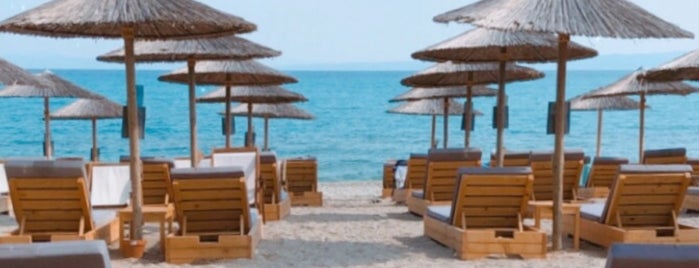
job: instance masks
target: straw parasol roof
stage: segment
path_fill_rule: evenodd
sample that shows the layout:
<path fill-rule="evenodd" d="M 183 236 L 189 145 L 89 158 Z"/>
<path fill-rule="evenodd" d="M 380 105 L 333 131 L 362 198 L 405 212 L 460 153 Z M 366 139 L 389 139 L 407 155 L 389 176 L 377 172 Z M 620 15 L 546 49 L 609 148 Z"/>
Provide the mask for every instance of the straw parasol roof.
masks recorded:
<path fill-rule="evenodd" d="M 390 100 L 390 102 L 407 101 L 413 101 L 427 99 L 459 98 L 464 98 L 468 95 L 463 89 L 463 87 L 445 87 L 443 88 L 414 88 L 405 92 Z M 497 90 L 482 86 L 475 86 L 472 90 L 472 97 L 491 97 L 497 95 Z"/>
<path fill-rule="evenodd" d="M 226 92 L 226 87 L 221 87 L 197 99 L 197 102 L 204 103 L 223 103 L 227 101 L 232 101 L 248 103 L 283 103 L 303 101 L 308 101 L 302 94 L 300 94 L 290 91 L 278 86 L 238 86 L 230 88 L 230 95 L 227 99 Z M 253 108 L 253 116 L 255 110 L 256 104 Z"/>
<path fill-rule="evenodd" d="M 34 78 L 39 84 L 35 85 L 12 84 L 0 91 L 0 97 L 62 97 L 85 98 L 103 98 L 100 95 L 93 93 L 66 80 L 56 75 L 49 71 L 48 71 L 35 75 Z"/>
<path fill-rule="evenodd" d="M 196 83 L 203 85 L 276 85 L 288 83 L 297 83 L 296 79 L 273 69 L 255 61 L 249 60 L 245 61 L 203 61 L 198 63 L 195 69 Z M 187 75 L 188 73 L 187 68 L 181 68 L 159 77 L 158 80 L 166 82 L 179 83 L 187 83 L 188 79 Z"/>
<path fill-rule="evenodd" d="M 643 79 L 653 81 L 667 81 L 690 80 L 699 80 L 699 50 L 694 50 L 658 67 L 648 70 L 642 77 Z"/>
<path fill-rule="evenodd" d="M 142 40 L 136 41 L 134 47 L 136 62 L 163 62 L 186 61 L 192 58 L 199 60 L 245 60 L 257 58 L 275 57 L 281 55 L 281 52 L 266 47 L 236 36 L 231 35 L 216 38 L 179 40 Z M 97 57 L 97 61 L 114 62 L 123 62 L 125 58 L 125 50 L 121 48 Z"/>
<path fill-rule="evenodd" d="M 0 59 L 0 84 L 9 85 L 15 84 L 34 85 L 39 83 L 33 75 L 22 68 L 7 61 L 1 58 Z"/>
<path fill-rule="evenodd" d="M 451 62 L 443 62 L 434 65 L 402 80 L 401 83 L 406 86 L 421 87 L 439 87 L 462 86 L 467 85 L 469 82 L 475 85 L 497 83 L 499 79 L 498 63 L 475 63 L 463 64 Z M 506 74 L 505 78 L 507 82 L 532 80 L 544 77 L 543 73 L 531 68 L 520 66 L 513 63 L 508 63 L 506 67 Z M 471 73 L 471 79 L 468 78 Z"/>
<path fill-rule="evenodd" d="M 501 31 L 482 28 L 475 28 L 455 37 L 449 39 L 412 54 L 412 58 L 424 60 L 435 61 L 482 62 L 491 62 L 496 61 L 502 57 L 502 48 L 506 48 L 509 60 L 528 62 L 542 62 L 555 61 L 558 57 L 557 36 L 547 33 Z M 589 58 L 597 56 L 597 51 L 583 46 L 572 41 L 569 46 L 568 60 Z"/>
<path fill-rule="evenodd" d="M 289 103 L 277 103 L 273 104 L 253 104 L 252 116 L 256 117 L 267 118 L 290 119 L 310 120 L 315 118 L 313 115 Z M 247 105 L 241 104 L 230 109 L 230 114 L 236 116 L 248 116 Z M 225 111 L 224 111 L 219 114 L 225 114 Z"/>
<path fill-rule="evenodd" d="M 433 21 L 446 23 L 451 21 L 471 23 L 479 26 L 514 31 L 533 31 L 538 32 L 561 33 L 594 37 L 599 36 L 618 38 L 664 38 L 693 37 L 693 34 L 661 19 L 629 1 L 621 0 L 560 0 L 556 1 L 544 0 L 484 0 L 435 16 Z"/>
<path fill-rule="evenodd" d="M 118 104 L 107 99 L 80 99 L 52 113 L 51 114 L 51 118 L 55 120 L 69 120 L 92 119 L 99 119 L 122 118 L 123 109 L 122 105 Z"/>
<path fill-rule="evenodd" d="M 0 30 L 33 35 L 47 35 L 53 37 L 97 37 L 122 38 L 122 26 L 130 25 L 134 26 L 135 36 L 148 39 L 165 38 L 189 38 L 193 36 L 217 36 L 236 33 L 245 33 L 257 30 L 255 25 L 240 18 L 211 8 L 196 1 L 188 0 L 151 0 L 147 1 L 137 0 L 102 1 L 86 0 L 54 0 L 14 16 L 0 23 Z"/>

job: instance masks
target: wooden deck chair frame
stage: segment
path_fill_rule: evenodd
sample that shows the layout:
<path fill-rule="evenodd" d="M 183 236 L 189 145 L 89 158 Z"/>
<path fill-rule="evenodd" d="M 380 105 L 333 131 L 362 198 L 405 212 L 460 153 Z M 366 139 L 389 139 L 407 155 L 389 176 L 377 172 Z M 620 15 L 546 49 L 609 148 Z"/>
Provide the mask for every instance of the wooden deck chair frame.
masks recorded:
<path fill-rule="evenodd" d="M 82 240 L 103 239 L 109 244 L 118 240 L 118 221 L 115 211 L 107 211 L 104 220 L 97 224 L 90 202 L 84 162 L 80 161 L 23 160 L 6 162 L 6 167 L 8 171 L 8 182 L 15 215 L 19 227 L 8 236 L 0 236 L 0 243 L 26 243 L 46 241 Z"/>
<path fill-rule="evenodd" d="M 507 167 L 503 168 L 468 168 L 460 169 L 454 199 L 450 206 L 430 206 L 424 220 L 424 231 L 426 236 L 456 251 L 456 255 L 462 260 L 482 258 L 492 254 L 518 255 L 524 258 L 545 258 L 547 250 L 547 239 L 545 233 L 524 225 L 522 221 L 527 208 L 529 197 L 533 183 L 532 173 L 530 167 Z"/>
<path fill-rule="evenodd" d="M 323 207 L 323 193 L 318 190 L 318 166 L 316 158 L 309 158 L 287 159 L 283 161 L 282 174 L 285 183 L 285 187 L 290 196 L 292 206 L 306 206 Z"/>
<path fill-rule="evenodd" d="M 382 191 L 381 198 L 385 198 L 392 197 L 395 189 L 396 188 L 394 176 L 394 171 L 396 160 L 388 160 L 383 164 Z"/>
<path fill-rule="evenodd" d="M 424 186 L 421 197 L 418 191 L 413 191 L 406 201 L 409 212 L 420 216 L 424 215 L 428 206 L 441 204 L 443 205 L 450 204 L 454 196 L 456 177 L 459 168 L 470 167 L 481 167 L 481 162 L 482 152 L 478 149 L 471 148 L 467 149 L 459 148 L 461 149 L 432 149 L 428 154 Z"/>
<path fill-rule="evenodd" d="M 670 148 L 668 149 L 645 150 L 643 156 L 643 164 L 650 165 L 678 164 L 686 164 L 688 159 L 686 155 L 686 148 Z"/>
<path fill-rule="evenodd" d="M 605 198 L 609 195 L 610 188 L 614 179 L 616 178 L 620 166 L 624 164 L 628 164 L 629 160 L 626 158 L 604 157 L 595 157 L 592 163 L 586 184 L 584 188 L 579 188 L 576 196 L 580 199 Z"/>
<path fill-rule="evenodd" d="M 424 185 L 427 167 L 427 154 L 411 154 L 408 160 L 406 174 L 406 179 L 404 187 L 401 189 L 396 189 L 393 194 L 392 198 L 394 202 L 401 203 L 405 203 L 407 199 L 411 194 L 412 190 L 417 190 L 424 189 Z"/>
<path fill-rule="evenodd" d="M 253 258 L 256 246 L 262 237 L 261 217 L 252 211 L 247 200 L 247 189 L 243 171 L 236 167 L 220 167 L 216 168 L 178 169 L 172 171 L 173 185 L 173 195 L 180 229 L 177 233 L 169 235 L 166 240 L 165 253 L 165 258 L 168 263 L 189 263 L 202 259 L 220 259 Z"/>
<path fill-rule="evenodd" d="M 581 209 L 582 215 L 580 224 L 581 238 L 595 244 L 607 247 L 614 243 L 637 243 L 672 244 L 699 243 L 699 230 L 694 227 L 679 224 L 677 220 L 690 180 L 691 167 L 687 165 L 622 165 L 606 203 L 594 204 L 582 204 Z M 564 232 L 572 233 L 570 218 L 564 218 Z M 597 212 L 585 212 L 587 207 L 597 206 Z M 598 213 L 597 217 L 589 216 L 593 213 Z"/>
<path fill-rule="evenodd" d="M 260 178 L 263 189 L 263 203 L 264 209 L 262 210 L 264 213 L 263 217 L 264 221 L 275 221 L 283 219 L 290 214 L 291 206 L 291 201 L 287 194 L 283 192 L 276 155 L 272 152 L 263 152 L 260 158 Z"/>

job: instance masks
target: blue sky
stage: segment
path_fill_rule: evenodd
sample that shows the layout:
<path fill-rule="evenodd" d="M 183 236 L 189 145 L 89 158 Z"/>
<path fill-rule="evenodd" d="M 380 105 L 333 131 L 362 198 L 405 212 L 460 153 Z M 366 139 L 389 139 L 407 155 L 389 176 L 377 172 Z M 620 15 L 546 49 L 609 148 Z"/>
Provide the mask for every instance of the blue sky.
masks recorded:
<path fill-rule="evenodd" d="M 470 25 L 458 24 L 437 24 L 432 21 L 432 16 L 474 2 L 474 0 L 252 0 L 200 0 L 211 6 L 241 17 L 258 25 L 258 31 L 241 36 L 283 52 L 283 56 L 264 62 L 272 66 L 283 69 L 356 69 L 377 68 L 416 69 L 421 65 L 410 58 L 411 53 L 470 29 Z M 100 63 L 93 60 L 96 56 L 121 46 L 121 42 L 114 40 L 84 39 L 56 39 L 5 34 L 0 34 L 0 56 L 27 68 L 43 69 L 50 68 L 121 68 L 117 65 Z M 699 48 L 697 40 L 615 40 L 599 38 L 574 37 L 575 41 L 597 49 L 603 57 L 583 62 L 581 66 L 607 66 L 607 62 L 631 61 L 637 65 L 657 64 L 687 51 Z M 695 11 L 699 9 L 699 1 L 681 0 L 631 0 L 653 13 L 690 31 L 699 34 Z M 5 19 L 15 14 L 43 3 L 48 0 L 3 0 L 0 6 L 0 19 Z M 143 65 L 148 68 L 171 68 L 179 65 Z M 637 54 L 654 54 L 646 61 L 638 59 Z M 618 54 L 633 54 L 626 57 Z"/>

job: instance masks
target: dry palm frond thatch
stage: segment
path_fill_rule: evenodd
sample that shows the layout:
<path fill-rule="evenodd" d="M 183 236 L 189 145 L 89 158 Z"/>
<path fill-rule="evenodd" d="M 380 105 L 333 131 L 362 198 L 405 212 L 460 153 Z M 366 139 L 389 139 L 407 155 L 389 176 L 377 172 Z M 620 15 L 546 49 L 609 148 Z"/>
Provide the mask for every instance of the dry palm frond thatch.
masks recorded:
<path fill-rule="evenodd" d="M 442 62 L 434 65 L 428 68 L 402 80 L 401 83 L 406 86 L 421 87 L 436 87 L 459 86 L 464 86 L 470 83 L 477 85 L 497 83 L 499 79 L 498 63 L 483 63 L 461 64 L 450 62 Z M 506 67 L 505 82 L 533 80 L 544 77 L 544 74 L 534 69 L 516 65 L 512 63 L 508 63 Z"/>
<path fill-rule="evenodd" d="M 275 104 L 253 104 L 252 116 L 255 117 L 267 118 L 290 119 L 310 120 L 315 118 L 314 116 L 307 112 L 289 103 L 277 103 Z M 247 116 L 248 114 L 247 105 L 241 104 L 230 109 L 230 115 L 241 116 Z M 219 113 L 224 115 L 225 112 Z"/>
<path fill-rule="evenodd" d="M 247 103 L 283 103 L 303 101 L 308 101 L 303 95 L 290 91 L 278 86 L 237 86 L 235 87 L 230 87 L 230 96 L 227 100 L 226 93 L 226 87 L 221 87 L 197 99 L 197 102 L 204 103 L 223 103 L 227 101 L 231 101 Z"/>
<path fill-rule="evenodd" d="M 30 73 L 22 68 L 7 61 L 1 58 L 0 59 L 0 84 L 9 85 L 15 84 L 32 85 L 38 85 L 38 82 L 35 76 Z"/>
<path fill-rule="evenodd" d="M 654 81 L 668 81 L 691 80 L 699 80 L 699 50 L 694 50 L 671 61 L 658 67 L 648 70 L 645 75 L 642 76 L 642 79 Z"/>
<path fill-rule="evenodd" d="M 407 101 L 414 101 L 426 99 L 460 98 L 464 98 L 467 97 L 467 92 L 465 92 L 464 87 L 438 87 L 436 88 L 414 88 L 390 100 L 390 102 Z M 474 86 L 472 89 L 472 97 L 492 97 L 497 95 L 497 90 L 482 86 Z"/>
<path fill-rule="evenodd" d="M 275 85 L 298 82 L 295 78 L 291 77 L 255 61 L 250 60 L 246 61 L 203 61 L 198 63 L 195 68 L 196 84 L 209 85 Z M 161 81 L 177 83 L 188 83 L 188 72 L 186 67 L 174 71 L 158 78 Z"/>
<path fill-rule="evenodd" d="M 70 120 L 93 119 L 99 119 L 122 118 L 123 110 L 122 105 L 116 103 L 106 99 L 80 99 L 52 113 L 51 114 L 51 118 L 55 120 Z"/>

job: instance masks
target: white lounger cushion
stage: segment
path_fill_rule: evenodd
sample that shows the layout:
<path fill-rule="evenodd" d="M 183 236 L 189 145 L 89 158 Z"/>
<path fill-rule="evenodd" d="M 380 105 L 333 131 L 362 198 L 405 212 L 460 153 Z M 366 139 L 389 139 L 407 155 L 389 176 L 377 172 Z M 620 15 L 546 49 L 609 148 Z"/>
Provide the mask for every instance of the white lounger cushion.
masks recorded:
<path fill-rule="evenodd" d="M 102 165 L 97 165 L 92 167 L 92 181 L 91 204 L 93 206 L 120 206 L 128 204 L 131 190 L 131 186 L 129 165 L 125 163 L 126 164 Z"/>
<path fill-rule="evenodd" d="M 256 169 L 257 152 L 237 152 L 235 153 L 216 153 L 212 155 L 212 160 L 215 167 L 220 167 L 233 166 L 241 168 L 245 175 L 247 192 L 249 203 L 254 203 L 255 197 Z"/>
<path fill-rule="evenodd" d="M 9 189 L 8 184 L 7 177 L 5 172 L 4 163 L 0 163 L 0 194 L 9 193 Z"/>

